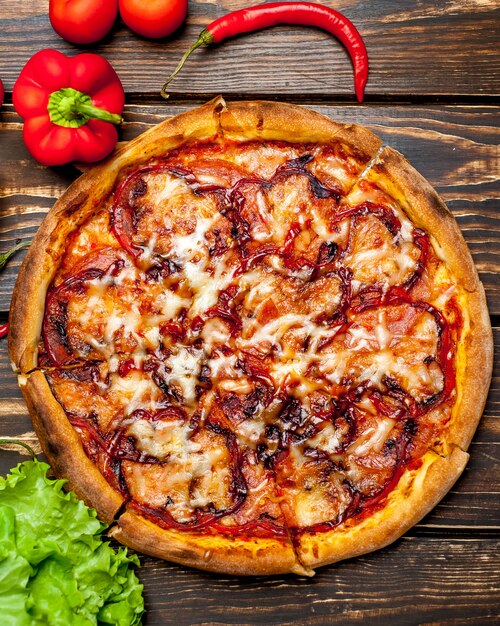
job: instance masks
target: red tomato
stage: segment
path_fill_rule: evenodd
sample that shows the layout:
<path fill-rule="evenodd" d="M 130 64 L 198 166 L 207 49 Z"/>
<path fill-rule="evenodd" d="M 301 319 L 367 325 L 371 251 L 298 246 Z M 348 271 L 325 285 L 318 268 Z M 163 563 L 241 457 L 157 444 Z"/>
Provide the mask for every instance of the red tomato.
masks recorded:
<path fill-rule="evenodd" d="M 103 38 L 111 29 L 116 19 L 118 11 L 118 0 L 49 0 L 49 17 L 54 30 L 63 38 L 70 42 L 80 44 L 94 43 Z"/>
<path fill-rule="evenodd" d="M 136 33 L 149 38 L 162 38 L 174 32 L 183 22 L 187 14 L 188 0 L 149 0 L 146 2 L 143 0 L 119 0 L 119 8 L 122 19 L 129 28 Z"/>

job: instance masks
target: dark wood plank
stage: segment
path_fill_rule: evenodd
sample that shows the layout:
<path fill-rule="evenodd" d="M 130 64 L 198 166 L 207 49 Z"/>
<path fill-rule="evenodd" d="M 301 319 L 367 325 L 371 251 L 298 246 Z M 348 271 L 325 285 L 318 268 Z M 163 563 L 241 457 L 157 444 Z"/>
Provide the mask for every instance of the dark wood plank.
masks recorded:
<path fill-rule="evenodd" d="M 455 215 L 468 243 L 486 289 L 491 313 L 496 315 L 500 314 L 500 286 L 497 278 L 500 268 L 500 220 L 497 209 L 500 192 L 498 154 L 500 111 L 498 107 L 471 106 L 393 107 L 343 106 L 309 105 L 313 108 L 342 122 L 362 123 L 381 136 L 384 142 L 402 152 L 442 195 Z M 22 141 L 20 119 L 8 105 L 0 116 L 0 131 L 2 135 L 2 149 L 0 153 L 0 249 L 8 249 L 17 238 L 28 239 L 33 236 L 44 215 L 63 191 L 79 174 L 73 167 L 46 168 L 37 164 L 27 153 Z M 195 106 L 201 102 L 184 102 L 179 105 L 128 105 L 121 139 L 128 140 L 165 118 Z M 23 253 L 19 253 L 3 274 L 0 284 L 0 311 L 7 312 L 14 282 Z"/>
<path fill-rule="evenodd" d="M 490 539 L 450 539 L 445 542 L 438 539 L 418 539 L 406 537 L 384 550 L 318 570 L 314 578 L 279 577 L 264 579 L 242 579 L 212 575 L 183 568 L 141 556 L 144 565 L 139 574 L 146 587 L 147 624 L 175 624 L 179 626 L 232 624 L 277 624 L 331 625 L 369 624 L 373 626 L 386 626 L 390 624 L 493 624 L 499 618 L 498 603 L 500 555 L 500 542 Z"/>
<path fill-rule="evenodd" d="M 326 0 L 322 3 L 344 12 L 354 22 L 365 39 L 370 58 L 371 70 L 367 90 L 367 99 L 443 96 L 458 96 L 472 99 L 483 98 L 500 93 L 500 73 L 498 4 L 493 0 L 470 2 L 423 0 L 419 2 L 389 0 L 367 3 L 360 0 Z M 173 93 L 212 94 L 240 94 L 329 96 L 354 102 L 352 68 L 347 53 L 336 39 L 322 31 L 301 27 L 281 26 L 261 32 L 247 35 L 222 44 L 211 50 L 199 50 L 172 85 Z M 181 55 L 195 39 L 206 24 L 229 11 L 247 6 L 246 0 L 190 0 L 188 21 L 174 36 L 158 42 L 148 41 L 134 35 L 119 21 L 107 39 L 90 49 L 106 56 L 118 71 L 128 94 L 157 94 L 166 76 L 172 71 Z M 0 40 L 0 74 L 9 92 L 22 66 L 37 49 L 53 47 L 70 54 L 86 49 L 66 43 L 52 30 L 48 17 L 46 0 L 33 0 L 23 6 L 10 0 L 0 0 L 0 15 L 2 19 L 2 36 Z"/>

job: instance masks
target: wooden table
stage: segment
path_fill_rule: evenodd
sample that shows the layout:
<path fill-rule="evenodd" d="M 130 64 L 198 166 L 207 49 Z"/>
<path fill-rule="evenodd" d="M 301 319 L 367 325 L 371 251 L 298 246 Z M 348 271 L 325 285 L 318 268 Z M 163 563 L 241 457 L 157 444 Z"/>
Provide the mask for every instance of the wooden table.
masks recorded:
<path fill-rule="evenodd" d="M 461 226 L 487 291 L 493 326 L 499 326 L 500 317 L 500 233 L 498 212 L 498 95 L 500 91 L 499 14 L 495 0 L 432 0 L 324 1 L 352 19 L 364 36 L 372 64 L 364 105 L 355 104 L 351 64 L 342 46 L 325 33 L 307 28 L 280 27 L 236 39 L 213 50 L 199 50 L 173 84 L 170 103 L 163 102 L 158 94 L 162 81 L 203 26 L 214 18 L 247 3 L 242 0 L 191 0 L 188 21 L 174 37 L 156 43 L 138 38 L 119 22 L 104 42 L 90 48 L 110 59 L 124 83 L 127 99 L 122 139 L 128 140 L 164 118 L 194 107 L 221 92 L 228 99 L 276 99 L 306 105 L 339 120 L 363 124 L 381 136 L 386 143 L 403 152 L 443 196 Z M 203 573 L 143 556 L 140 577 L 145 585 L 147 625 L 238 624 L 478 624 L 499 622 L 500 521 L 499 498 L 500 393 L 497 367 L 484 417 L 470 448 L 471 460 L 462 478 L 432 513 L 390 548 L 320 570 L 312 580 L 290 576 L 261 579 L 241 579 Z M 23 2 L 0 0 L 0 75 L 7 90 L 7 103 L 0 112 L 0 250 L 10 249 L 16 239 L 30 239 L 53 202 L 79 174 L 73 167 L 46 168 L 31 160 L 22 142 L 21 122 L 10 103 L 13 83 L 27 59 L 40 48 L 51 47 L 73 54 L 82 50 L 63 41 L 50 28 L 46 0 Z M 0 342 L 0 436 L 21 435 L 32 441 L 31 423 L 10 367 L 5 340 Z M 0 321 L 5 321 L 22 254 L 18 254 L 0 278 Z M 17 453 L 0 451 L 0 469 L 4 472 L 19 460 Z M 496 329 L 496 344 L 500 346 L 500 330 Z"/>

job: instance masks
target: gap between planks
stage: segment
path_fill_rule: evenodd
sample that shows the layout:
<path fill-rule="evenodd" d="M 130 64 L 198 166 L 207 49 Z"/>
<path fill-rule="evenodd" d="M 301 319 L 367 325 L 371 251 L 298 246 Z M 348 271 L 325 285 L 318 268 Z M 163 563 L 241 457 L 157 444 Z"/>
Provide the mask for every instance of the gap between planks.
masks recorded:
<path fill-rule="evenodd" d="M 164 100 L 160 95 L 159 92 L 127 92 L 126 97 L 126 104 L 156 104 L 160 103 L 177 105 L 183 102 L 207 101 L 221 95 L 228 101 L 237 100 L 261 100 L 284 101 L 297 104 L 309 105 L 337 105 L 384 106 L 419 105 L 455 105 L 500 106 L 500 94 L 487 95 L 483 94 L 464 94 L 459 96 L 448 94 L 412 95 L 366 94 L 362 103 L 358 103 L 353 96 L 346 94 L 317 94 L 311 93 L 303 94 L 256 92 L 219 92 L 201 93 L 171 92 L 168 100 Z"/>
<path fill-rule="evenodd" d="M 159 88 L 157 92 L 138 92 L 130 91 L 126 93 L 126 104 L 156 105 L 161 104 L 176 106 L 186 102 L 205 102 L 221 95 L 228 101 L 241 100 L 260 100 L 285 101 L 293 104 L 312 105 L 343 105 L 350 106 L 359 104 L 353 94 L 331 93 L 333 94 L 309 93 L 305 94 L 266 92 L 233 92 L 222 90 L 211 92 L 171 92 L 168 100 L 162 99 Z M 455 105 L 500 106 L 500 94 L 427 94 L 423 95 L 415 94 L 411 95 L 399 94 L 366 94 L 360 106 L 373 106 L 430 105 Z M 12 104 L 12 92 L 5 92 L 4 99 L 4 104 Z"/>

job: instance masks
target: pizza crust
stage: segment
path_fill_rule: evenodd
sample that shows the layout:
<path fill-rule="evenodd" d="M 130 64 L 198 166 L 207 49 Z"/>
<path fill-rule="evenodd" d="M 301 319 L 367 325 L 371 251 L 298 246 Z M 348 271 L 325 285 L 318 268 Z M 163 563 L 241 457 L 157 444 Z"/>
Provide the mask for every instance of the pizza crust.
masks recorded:
<path fill-rule="evenodd" d="M 132 511 L 126 511 L 117 521 L 117 525 L 112 528 L 109 535 L 129 547 L 154 556 L 199 569 L 233 575 L 273 575 L 291 573 L 307 576 L 314 575 L 313 571 L 302 566 L 298 560 L 290 541 L 264 538 L 244 539 L 188 533 L 162 529 Z"/>
<path fill-rule="evenodd" d="M 124 501 L 120 494 L 113 489 L 86 455 L 76 432 L 71 425 L 63 409 L 54 397 L 44 374 L 40 371 L 36 371 L 27 376 L 19 375 L 19 384 L 27 404 L 35 430 L 43 451 L 56 475 L 68 479 L 68 487 L 73 491 L 91 507 L 96 509 L 100 519 L 109 524 L 113 521 Z"/>
<path fill-rule="evenodd" d="M 406 469 L 399 481 L 397 486 L 389 495 L 383 508 L 356 525 L 348 522 L 330 531 L 315 534 L 304 533 L 298 538 L 297 553 L 304 566 L 314 568 L 371 552 L 383 548 L 399 538 L 410 528 L 422 519 L 447 493 L 465 468 L 469 455 L 456 446 L 449 457 L 444 458 L 431 451 L 422 456 L 422 464 L 418 469 L 412 470 Z"/>
<path fill-rule="evenodd" d="M 491 325 L 483 286 L 479 283 L 477 289 L 473 292 L 465 292 L 462 297 L 466 304 L 464 310 L 468 312 L 468 317 L 464 321 L 464 328 L 456 356 L 457 368 L 457 400 L 453 408 L 451 419 L 445 439 L 447 444 L 459 446 L 463 450 L 467 450 L 469 446 L 482 416 L 486 402 L 492 374 L 494 345 Z"/>
<path fill-rule="evenodd" d="M 361 160 L 369 161 L 374 156 L 381 146 L 381 140 L 369 130 L 358 125 L 338 123 L 314 111 L 294 105 L 262 101 L 253 102 L 237 102 L 226 105 L 220 115 L 220 131 L 226 139 L 243 141 L 251 139 L 262 140 L 282 140 L 292 142 L 305 142 L 324 143 L 335 139 L 353 148 Z"/>
<path fill-rule="evenodd" d="M 235 539 L 164 530 L 129 510 L 122 514 L 110 534 L 123 543 L 142 552 L 201 569 L 239 575 L 267 575 L 291 572 L 310 576 L 313 568 L 381 548 L 395 540 L 424 516 L 449 490 L 464 468 L 468 457 L 465 453 L 481 416 L 487 394 L 492 364 L 492 338 L 485 297 L 469 252 L 454 218 L 429 183 L 396 151 L 385 147 L 366 171 L 364 177 L 375 182 L 398 201 L 415 225 L 430 231 L 435 247 L 462 285 L 461 300 L 465 313 L 461 345 L 458 352 L 457 388 L 458 396 L 448 431 L 437 452 L 429 450 L 418 469 L 406 470 L 384 507 L 358 524 L 350 522 L 329 532 L 318 534 L 303 533 L 298 541 L 297 556 L 290 542 L 273 539 Z M 367 161 L 375 157 L 381 143 L 370 131 L 355 125 L 338 124 L 317 113 L 295 106 L 269 102 L 253 102 L 226 104 L 222 98 L 217 98 L 202 107 L 169 119 L 130 142 L 104 163 L 81 176 L 56 203 L 43 222 L 24 261 L 13 295 L 10 321 L 9 350 L 13 366 L 22 373 L 19 381 L 44 451 L 58 476 L 68 477 L 70 487 L 91 506 L 97 509 L 100 518 L 109 523 L 115 519 L 123 505 L 123 498 L 111 488 L 86 455 L 60 404 L 55 400 L 44 373 L 36 370 L 46 293 L 63 256 L 68 235 L 98 210 L 115 185 L 120 172 L 129 167 L 136 167 L 192 139 L 209 139 L 218 133 L 233 140 L 266 139 L 306 142 L 342 141 L 359 157 Z"/>

